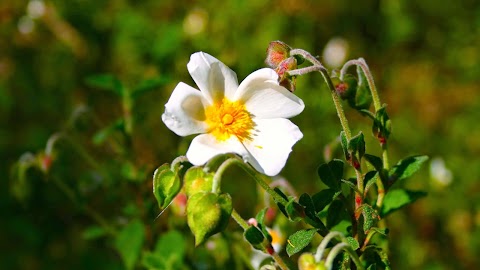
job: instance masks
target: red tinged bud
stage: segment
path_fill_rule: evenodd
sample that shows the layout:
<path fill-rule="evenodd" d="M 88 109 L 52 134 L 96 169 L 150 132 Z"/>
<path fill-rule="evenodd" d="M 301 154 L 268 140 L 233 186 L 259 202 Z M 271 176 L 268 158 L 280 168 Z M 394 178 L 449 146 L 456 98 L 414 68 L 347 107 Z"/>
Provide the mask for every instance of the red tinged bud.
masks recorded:
<path fill-rule="evenodd" d="M 291 49 L 288 45 L 280 41 L 271 41 L 267 49 L 267 57 L 265 61 L 265 62 L 269 67 L 273 68 L 277 68 L 281 62 L 289 57 L 289 53 Z"/>

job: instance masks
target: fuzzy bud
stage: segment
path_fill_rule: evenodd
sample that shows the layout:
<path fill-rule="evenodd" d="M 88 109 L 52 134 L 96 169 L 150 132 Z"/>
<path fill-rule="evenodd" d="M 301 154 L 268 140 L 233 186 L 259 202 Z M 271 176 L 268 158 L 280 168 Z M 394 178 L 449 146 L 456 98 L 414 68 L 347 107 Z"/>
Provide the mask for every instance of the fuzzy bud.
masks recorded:
<path fill-rule="evenodd" d="M 291 49 L 288 45 L 280 41 L 271 41 L 267 49 L 267 57 L 265 61 L 265 62 L 269 67 L 274 69 L 278 67 L 280 63 L 289 57 L 289 53 Z"/>
<path fill-rule="evenodd" d="M 289 57 L 281 62 L 275 70 L 279 77 L 278 79 L 280 84 L 281 85 L 286 88 L 290 91 L 292 92 L 295 90 L 296 82 L 296 78 L 291 76 L 289 76 L 288 71 L 295 70 L 297 67 L 297 61 L 295 57 Z"/>

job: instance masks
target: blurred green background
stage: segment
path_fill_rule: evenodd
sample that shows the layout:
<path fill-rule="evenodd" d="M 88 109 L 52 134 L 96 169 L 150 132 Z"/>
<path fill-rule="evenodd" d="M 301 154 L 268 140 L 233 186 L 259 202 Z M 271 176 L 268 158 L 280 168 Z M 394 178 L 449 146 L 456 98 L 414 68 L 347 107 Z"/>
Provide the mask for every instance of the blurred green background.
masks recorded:
<path fill-rule="evenodd" d="M 179 138 L 165 127 L 161 120 L 164 105 L 176 84 L 181 81 L 195 86 L 186 69 L 190 54 L 202 50 L 221 60 L 236 72 L 240 81 L 253 71 L 264 66 L 265 50 L 271 40 L 282 40 L 293 47 L 305 49 L 335 67 L 323 53 L 328 43 L 335 50 L 346 53 L 347 60 L 364 56 L 372 71 L 383 102 L 387 103 L 393 126 L 391 141 L 391 164 L 408 155 L 427 154 L 434 160 L 404 184 L 414 189 L 428 190 L 428 197 L 389 217 L 391 261 L 394 269 L 474 269 L 479 266 L 480 234 L 480 110 L 480 2 L 474 0 L 440 1 L 364 0 L 360 1 L 324 0 L 186 1 L 182 0 L 102 1 L 71 0 L 35 1 L 1 0 L 0 8 L 0 173 L 2 177 L 0 191 L 0 269 L 122 269 L 121 260 L 106 239 L 85 240 L 81 234 L 93 222 L 54 185 L 37 172 L 29 172 L 23 201 L 15 199 L 12 192 L 12 166 L 24 152 L 42 152 L 50 136 L 60 130 L 68 130 L 85 150 L 102 162 L 93 161 L 101 170 L 84 161 L 74 146 L 63 143 L 52 168 L 71 186 L 77 188 L 80 199 L 119 222 L 132 211 L 153 224 L 156 212 L 151 193 L 151 174 L 156 167 L 184 153 L 191 138 Z M 304 138 L 296 144 L 282 175 L 292 183 L 298 193 L 321 189 L 315 170 L 323 160 L 324 147 L 338 136 L 340 129 L 329 94 L 320 75 L 311 74 L 299 79 L 296 92 L 306 103 L 306 111 L 293 119 L 304 133 Z M 159 80 L 158 85 L 138 98 L 133 108 L 133 127 L 129 152 L 120 157 L 109 146 L 92 143 L 92 135 L 122 116 L 122 101 L 112 93 L 89 86 L 85 81 L 90 75 L 112 73 L 127 87 L 132 88 L 149 79 Z M 101 178 L 102 172 L 120 170 L 119 165 L 126 160 L 146 176 L 144 181 L 121 181 L 125 172 Z M 346 109 L 355 133 L 362 129 L 369 135 L 367 121 L 353 110 Z M 366 151 L 379 153 L 377 144 L 370 138 Z M 234 202 L 243 200 L 241 193 L 233 195 Z M 147 239 L 160 232 L 147 231 Z M 248 191 L 254 181 L 245 181 Z"/>

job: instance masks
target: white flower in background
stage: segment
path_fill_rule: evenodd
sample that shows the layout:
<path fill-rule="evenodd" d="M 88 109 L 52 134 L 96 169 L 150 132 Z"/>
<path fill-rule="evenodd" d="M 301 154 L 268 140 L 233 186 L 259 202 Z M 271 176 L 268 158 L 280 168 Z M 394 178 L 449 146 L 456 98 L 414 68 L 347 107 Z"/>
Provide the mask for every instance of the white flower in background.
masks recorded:
<path fill-rule="evenodd" d="M 333 68 L 337 68 L 344 64 L 346 58 L 348 54 L 349 48 L 348 42 L 344 39 L 340 37 L 336 37 L 329 40 L 325 46 L 323 51 L 323 55 L 324 63 L 328 66 Z"/>
<path fill-rule="evenodd" d="M 304 104 L 302 100 L 277 83 L 278 76 L 273 69 L 266 68 L 260 69 L 247 76 L 244 81 L 238 84 L 236 74 L 219 60 L 206 53 L 200 52 L 193 54 L 187 66 L 188 70 L 200 91 L 182 82 L 177 85 L 165 107 L 165 112 L 161 117 L 167 127 L 180 136 L 202 133 L 194 138 L 186 154 L 190 162 L 195 165 L 203 165 L 210 159 L 218 154 L 235 153 L 243 157 L 244 161 L 249 163 L 257 170 L 270 176 L 277 175 L 284 166 L 294 144 L 304 136 L 298 127 L 286 118 L 292 117 L 302 112 L 304 108 Z"/>
<path fill-rule="evenodd" d="M 452 173 L 446 166 L 444 160 L 440 157 L 437 157 L 433 158 L 430 164 L 430 171 L 431 179 L 442 186 L 446 186 L 450 185 L 453 179 L 453 177 Z"/>

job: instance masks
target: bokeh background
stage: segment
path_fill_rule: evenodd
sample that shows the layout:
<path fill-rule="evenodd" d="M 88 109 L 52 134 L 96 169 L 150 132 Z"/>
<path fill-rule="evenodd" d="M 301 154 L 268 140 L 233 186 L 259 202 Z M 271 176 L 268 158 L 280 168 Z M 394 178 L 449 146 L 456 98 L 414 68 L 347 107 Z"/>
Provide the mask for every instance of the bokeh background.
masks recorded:
<path fill-rule="evenodd" d="M 14 165 L 25 152 L 41 153 L 51 135 L 59 131 L 68 131 L 78 144 L 58 143 L 59 152 L 52 167 L 80 198 L 112 220 L 120 222 L 126 216 L 139 216 L 150 226 L 157 212 L 151 192 L 151 174 L 156 167 L 184 153 L 191 138 L 179 138 L 164 126 L 160 118 L 165 103 L 176 84 L 181 81 L 194 85 L 185 66 L 193 52 L 204 51 L 216 57 L 235 70 L 240 81 L 252 71 L 264 66 L 265 51 L 270 41 L 279 40 L 317 55 L 331 68 L 338 68 L 338 62 L 363 56 L 373 72 L 382 101 L 387 103 L 393 126 L 390 157 L 391 164 L 408 155 L 425 154 L 432 158 L 418 175 L 404 183 L 408 188 L 428 190 L 429 196 L 386 219 L 390 228 L 390 251 L 393 269 L 475 269 L 480 266 L 480 125 L 480 2 L 473 0 L 446 1 L 380 0 L 347 1 L 343 0 L 257 0 L 253 1 L 115 0 L 102 1 L 72 0 L 33 1 L 1 0 L 0 5 L 0 174 L 0 269 L 122 269 L 121 260 L 106 238 L 85 239 L 84 230 L 94 222 L 55 185 L 37 171 L 28 171 L 27 181 L 15 190 Z M 311 74 L 298 79 L 297 94 L 305 100 L 306 110 L 294 119 L 304 133 L 304 138 L 295 146 L 282 175 L 292 183 L 298 193 L 322 189 L 316 175 L 316 168 L 324 159 L 324 147 L 337 137 L 341 130 L 328 92 L 320 75 Z M 136 99 L 133 109 L 133 129 L 128 153 L 120 156 L 107 145 L 91 140 L 97 132 L 122 117 L 122 101 L 111 92 L 99 90 L 85 82 L 90 75 L 113 74 L 129 89 L 146 81 L 157 80 L 157 85 Z M 370 129 L 365 119 L 352 110 L 346 109 L 354 131 Z M 253 188 L 252 180 L 235 180 L 237 187 L 247 193 Z M 367 152 L 378 153 L 378 145 L 369 137 Z M 89 153 L 95 160 L 89 163 L 83 159 L 77 148 Z M 247 201 L 248 196 L 237 192 L 233 201 Z M 147 238 L 155 238 L 160 232 L 153 230 L 147 232 Z"/>

